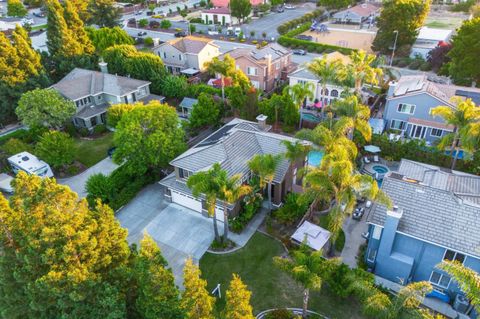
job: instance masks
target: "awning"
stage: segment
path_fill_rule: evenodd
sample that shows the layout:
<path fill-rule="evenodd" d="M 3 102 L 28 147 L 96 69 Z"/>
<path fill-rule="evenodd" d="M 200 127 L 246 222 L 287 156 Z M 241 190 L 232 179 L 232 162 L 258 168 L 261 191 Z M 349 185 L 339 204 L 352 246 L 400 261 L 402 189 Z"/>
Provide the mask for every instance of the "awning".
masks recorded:
<path fill-rule="evenodd" d="M 381 152 L 381 150 L 378 146 L 372 145 L 371 145 L 364 146 L 364 149 L 368 152 L 373 153 L 377 153 Z"/>
<path fill-rule="evenodd" d="M 186 69 L 179 72 L 186 75 L 188 75 L 192 76 L 197 74 L 201 72 L 200 71 L 194 68 L 190 68 Z"/>
<path fill-rule="evenodd" d="M 319 101 L 315 103 L 314 102 L 314 107 L 317 108 L 322 108 L 322 103 L 323 102 Z"/>
<path fill-rule="evenodd" d="M 426 120 L 421 119 L 417 118 L 409 118 L 407 123 L 423 126 L 440 129 L 444 130 L 453 131 L 454 127 L 450 125 L 442 123 Z"/>
<path fill-rule="evenodd" d="M 323 248 L 328 241 L 331 235 L 331 233 L 319 226 L 309 222 L 305 221 L 295 232 L 291 237 L 295 242 L 301 243 L 305 241 L 308 246 L 317 251 Z"/>

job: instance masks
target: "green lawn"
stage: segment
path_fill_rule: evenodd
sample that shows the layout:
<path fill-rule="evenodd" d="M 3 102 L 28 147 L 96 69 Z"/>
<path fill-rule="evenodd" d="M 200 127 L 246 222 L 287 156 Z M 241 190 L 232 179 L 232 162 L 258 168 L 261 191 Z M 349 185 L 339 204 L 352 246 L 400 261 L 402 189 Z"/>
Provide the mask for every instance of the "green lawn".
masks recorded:
<path fill-rule="evenodd" d="M 208 282 L 210 292 L 219 282 L 221 285 L 223 298 L 233 272 L 239 274 L 252 292 L 252 303 L 255 313 L 271 308 L 292 307 L 302 307 L 302 289 L 289 277 L 274 266 L 272 257 L 284 254 L 284 248 L 279 242 L 263 234 L 257 232 L 245 247 L 238 251 L 227 255 L 217 255 L 206 253 L 200 261 L 200 266 L 204 277 Z M 352 319 L 362 318 L 358 301 L 349 299 L 341 299 L 328 293 L 325 286 L 323 291 L 311 293 L 309 308 L 322 313 L 333 319 L 347 318 Z M 217 309 L 221 310 L 224 306 L 224 298 L 217 300 Z"/>
<path fill-rule="evenodd" d="M 91 139 L 85 139 L 75 138 L 76 148 L 77 149 L 75 159 L 83 164 L 88 167 L 90 167 L 107 157 L 107 152 L 109 148 L 113 146 L 113 132 L 109 132 L 102 136 Z"/>
<path fill-rule="evenodd" d="M 47 26 L 47 24 L 43 24 L 45 25 L 39 25 L 32 27 L 32 31 L 38 30 L 41 29 L 45 29 Z"/>

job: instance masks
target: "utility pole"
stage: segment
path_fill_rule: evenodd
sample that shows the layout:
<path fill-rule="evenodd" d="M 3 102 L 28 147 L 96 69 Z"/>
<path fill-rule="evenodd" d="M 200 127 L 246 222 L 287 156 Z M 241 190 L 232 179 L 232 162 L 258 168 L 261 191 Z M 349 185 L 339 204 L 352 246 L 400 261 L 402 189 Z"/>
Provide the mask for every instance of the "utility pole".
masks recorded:
<path fill-rule="evenodd" d="M 398 37 L 398 30 L 395 30 L 394 33 L 395 33 L 395 37 L 392 53 L 390 62 L 389 66 L 391 67 L 393 62 L 395 50 L 396 50 L 396 46 Z"/>

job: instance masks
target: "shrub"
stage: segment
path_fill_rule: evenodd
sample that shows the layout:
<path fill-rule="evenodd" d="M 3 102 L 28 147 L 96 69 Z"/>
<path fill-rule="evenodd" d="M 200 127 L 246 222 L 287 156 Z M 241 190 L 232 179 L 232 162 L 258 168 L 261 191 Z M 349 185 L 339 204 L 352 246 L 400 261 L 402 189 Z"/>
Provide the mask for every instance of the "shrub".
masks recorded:
<path fill-rule="evenodd" d="M 259 42 L 256 40 L 254 40 L 253 39 L 252 44 L 257 44 Z"/>
<path fill-rule="evenodd" d="M 163 29 L 168 29 L 170 28 L 172 24 L 169 20 L 165 19 L 161 21 L 160 26 Z"/>
<path fill-rule="evenodd" d="M 182 76 L 176 76 L 170 75 L 165 78 L 163 85 L 163 89 L 162 92 L 164 96 L 171 98 L 172 97 L 177 98 L 179 99 L 184 97 L 185 95 L 185 91 L 187 90 L 188 84 L 186 78 Z"/>
<path fill-rule="evenodd" d="M 143 28 L 147 26 L 149 22 L 148 19 L 143 18 L 145 19 L 140 19 L 138 22 L 138 26 Z"/>
<path fill-rule="evenodd" d="M 240 38 L 240 42 L 243 43 L 246 41 L 246 40 L 242 38 L 241 40 Z"/>
<path fill-rule="evenodd" d="M 12 138 L 16 138 L 25 141 L 25 137 L 28 135 L 28 131 L 23 129 L 21 129 L 16 131 L 15 131 L 0 137 L 0 145 L 5 143 L 11 139 Z"/>
<path fill-rule="evenodd" d="M 99 135 L 104 133 L 107 132 L 107 128 L 106 125 L 102 124 L 98 124 L 100 125 L 96 125 L 93 129 L 93 133 L 96 135 Z"/>
<path fill-rule="evenodd" d="M 11 138 L 6 142 L 2 145 L 1 149 L 9 155 L 14 155 L 25 151 L 30 152 L 32 151 L 32 147 L 21 140 L 16 138 Z"/>
<path fill-rule="evenodd" d="M 43 134 L 40 140 L 36 145 L 35 152 L 37 155 L 55 168 L 58 168 L 65 165 L 72 163 L 74 159 L 75 151 L 75 144 L 73 139 L 67 134 L 63 132 L 55 131 L 50 131 Z"/>
<path fill-rule="evenodd" d="M 79 127 L 78 132 L 80 135 L 80 136 L 84 137 L 89 136 L 91 132 L 86 128 L 80 128 Z"/>
<path fill-rule="evenodd" d="M 40 127 L 36 126 L 38 127 L 32 127 L 26 131 L 26 133 L 22 140 L 27 143 L 34 143 L 38 142 L 41 138 L 43 134 L 49 131 L 48 128 L 44 127 Z"/>
<path fill-rule="evenodd" d="M 154 42 L 152 38 L 150 37 L 146 37 L 144 40 L 144 45 L 146 46 L 150 46 L 150 47 L 154 45 Z"/>
<path fill-rule="evenodd" d="M 203 22 L 204 21 L 200 18 L 192 18 L 191 20 L 190 18 L 190 23 L 197 23 L 202 24 Z"/>
<path fill-rule="evenodd" d="M 199 84 L 188 85 L 186 90 L 185 92 L 185 96 L 196 98 L 202 93 L 208 94 L 211 95 L 215 95 L 220 96 L 221 94 L 221 89 L 215 88 L 206 84 L 201 83 Z"/>
<path fill-rule="evenodd" d="M 268 313 L 264 318 L 267 319 L 290 319 L 294 318 L 294 316 L 292 312 L 286 309 L 277 309 Z"/>
<path fill-rule="evenodd" d="M 423 71 L 428 71 L 432 70 L 432 67 L 430 63 L 428 62 L 423 62 L 420 66 L 420 70 Z"/>
<path fill-rule="evenodd" d="M 72 122 L 70 122 L 65 125 L 65 129 L 64 129 L 66 133 L 73 137 L 77 135 L 77 130 L 75 126 Z"/>
<path fill-rule="evenodd" d="M 91 175 L 88 179 L 85 186 L 85 190 L 87 191 L 87 199 L 89 203 L 93 208 L 96 200 L 99 199 L 104 203 L 108 203 L 112 197 L 113 191 L 113 185 L 110 179 L 106 176 L 101 173 L 96 173 L 98 174 Z"/>
<path fill-rule="evenodd" d="M 347 48 L 330 45 L 319 43 L 313 43 L 310 41 L 302 40 L 294 38 L 289 38 L 284 36 L 280 36 L 278 39 L 278 43 L 286 47 L 292 47 L 296 45 L 298 47 L 305 47 L 309 45 L 313 45 L 316 51 L 319 47 L 323 50 L 329 49 L 340 52 L 341 53 L 345 55 L 350 55 L 351 52 L 356 51 L 353 49 Z"/>
<path fill-rule="evenodd" d="M 291 193 L 286 196 L 284 205 L 274 213 L 274 217 L 279 221 L 284 224 L 291 224 L 299 218 L 304 215 L 309 205 L 309 202 L 305 196 L 302 196 L 296 193 Z"/>
<path fill-rule="evenodd" d="M 237 39 L 233 37 L 230 37 L 229 39 L 230 41 L 234 41 Z"/>

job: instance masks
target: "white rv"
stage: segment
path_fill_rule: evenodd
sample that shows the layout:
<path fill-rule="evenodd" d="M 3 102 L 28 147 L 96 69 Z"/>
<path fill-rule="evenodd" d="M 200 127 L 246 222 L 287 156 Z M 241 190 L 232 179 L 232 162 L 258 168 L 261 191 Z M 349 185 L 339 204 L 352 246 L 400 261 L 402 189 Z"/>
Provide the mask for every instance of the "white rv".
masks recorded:
<path fill-rule="evenodd" d="M 27 152 L 22 152 L 8 158 L 8 161 L 14 172 L 16 175 L 19 171 L 23 171 L 31 175 L 33 174 L 42 177 L 53 177 L 53 173 L 49 165 L 45 162 L 39 159 L 34 155 Z"/>

